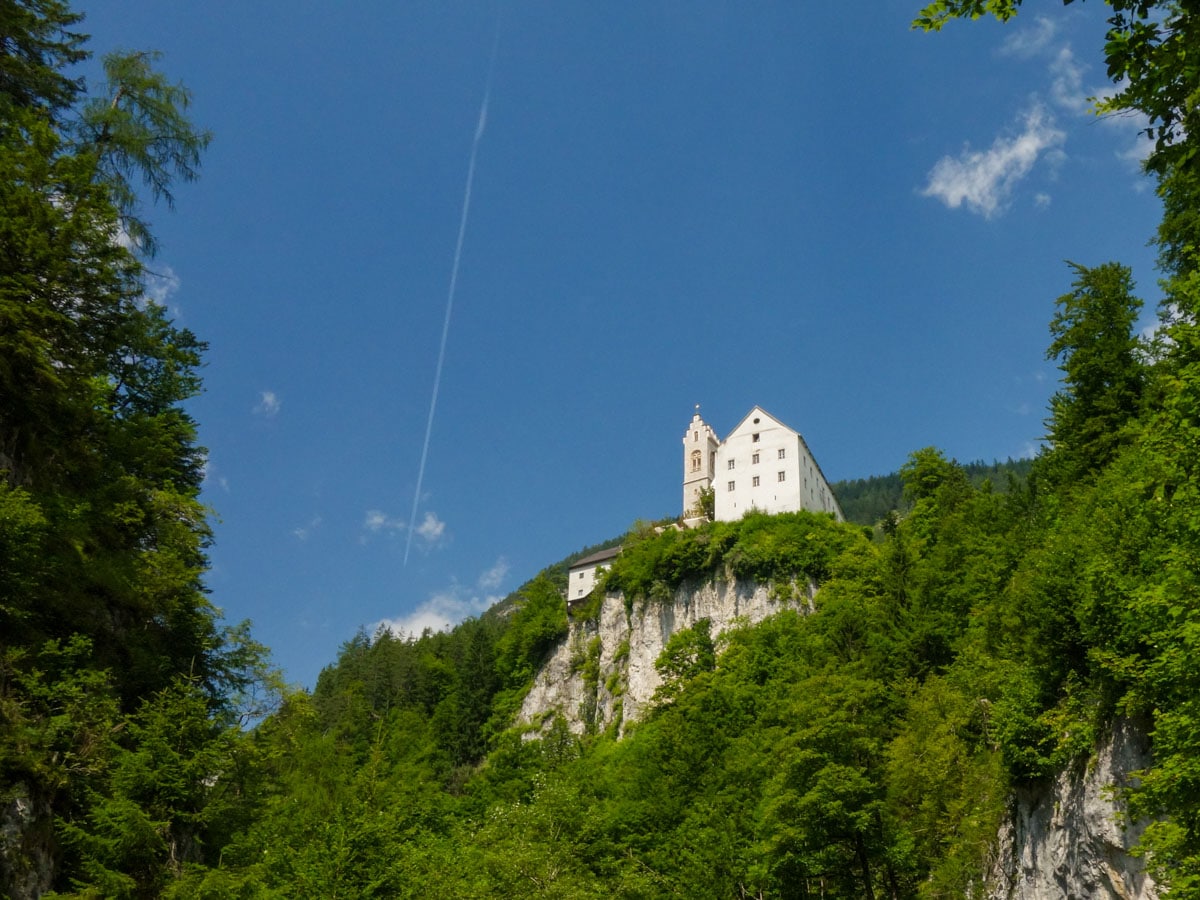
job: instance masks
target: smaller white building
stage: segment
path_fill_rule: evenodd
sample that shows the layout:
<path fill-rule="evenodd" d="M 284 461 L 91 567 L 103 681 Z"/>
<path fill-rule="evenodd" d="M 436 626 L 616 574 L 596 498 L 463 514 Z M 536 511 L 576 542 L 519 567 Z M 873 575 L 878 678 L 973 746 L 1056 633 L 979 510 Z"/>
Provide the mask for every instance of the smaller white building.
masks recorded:
<path fill-rule="evenodd" d="M 599 551 L 578 560 L 570 566 L 566 596 L 568 606 L 581 601 L 591 593 L 596 584 L 600 574 L 621 552 L 621 547 L 617 546 Z"/>
<path fill-rule="evenodd" d="M 710 488 L 714 491 L 714 518 L 719 521 L 734 521 L 752 509 L 769 514 L 804 510 L 829 512 L 841 521 L 843 516 L 835 496 L 802 435 L 756 405 L 722 441 L 718 441 L 714 432 L 696 411 L 684 437 L 683 505 L 685 517 L 696 517 L 701 492 Z"/>

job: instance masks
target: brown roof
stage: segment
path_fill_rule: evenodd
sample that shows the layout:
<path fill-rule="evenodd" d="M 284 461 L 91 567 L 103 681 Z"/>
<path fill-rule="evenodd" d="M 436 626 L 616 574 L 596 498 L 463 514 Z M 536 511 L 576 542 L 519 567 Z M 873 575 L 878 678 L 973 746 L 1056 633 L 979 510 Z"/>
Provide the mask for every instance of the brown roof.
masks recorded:
<path fill-rule="evenodd" d="M 580 559 L 571 564 L 569 568 L 572 570 L 579 568 L 596 565 L 614 558 L 619 555 L 622 547 L 618 546 L 598 551 Z"/>

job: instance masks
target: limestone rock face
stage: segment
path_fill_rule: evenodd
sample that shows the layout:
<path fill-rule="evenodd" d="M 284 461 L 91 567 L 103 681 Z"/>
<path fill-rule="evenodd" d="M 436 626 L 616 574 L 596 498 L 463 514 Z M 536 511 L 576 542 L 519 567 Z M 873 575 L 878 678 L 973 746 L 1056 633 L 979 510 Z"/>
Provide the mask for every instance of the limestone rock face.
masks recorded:
<path fill-rule="evenodd" d="M 0 802 L 0 895 L 15 900 L 33 900 L 49 889 L 54 870 L 53 840 L 50 809 L 47 803 L 32 797 L 24 784 L 16 783 Z"/>
<path fill-rule="evenodd" d="M 1009 819 L 1000 831 L 995 858 L 987 878 L 987 900 L 1063 900 L 1067 898 L 1106 898 L 1125 900 L 1155 900 L 1160 896 L 1156 884 L 1144 871 L 1142 860 L 1130 855 L 1130 848 L 1138 841 L 1146 823 L 1124 826 L 1123 810 L 1114 800 L 1111 788 L 1127 784 L 1130 773 L 1150 765 L 1149 740 L 1141 729 L 1121 719 L 1087 764 L 1059 774 L 1050 785 L 1037 789 L 1021 789 L 1014 795 Z"/>
<path fill-rule="evenodd" d="M 810 609 L 815 585 L 787 585 L 783 588 L 751 582 L 715 580 L 681 585 L 670 601 L 640 601 L 629 612 L 621 592 L 606 595 L 597 620 L 572 623 L 568 634 L 539 672 L 518 716 L 519 723 L 538 726 L 557 713 L 563 716 L 573 732 L 600 731 L 613 727 L 620 731 L 625 723 L 635 721 L 644 713 L 661 681 L 654 664 L 671 635 L 708 618 L 714 640 L 733 625 L 756 623 L 785 608 Z"/>

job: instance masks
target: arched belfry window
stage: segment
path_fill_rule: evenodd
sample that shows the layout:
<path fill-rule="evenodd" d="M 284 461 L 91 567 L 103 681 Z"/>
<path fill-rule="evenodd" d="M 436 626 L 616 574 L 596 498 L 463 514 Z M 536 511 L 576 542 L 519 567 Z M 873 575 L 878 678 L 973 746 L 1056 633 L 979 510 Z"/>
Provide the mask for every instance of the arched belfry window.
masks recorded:
<path fill-rule="evenodd" d="M 698 450 L 694 450 L 691 455 L 691 471 L 696 472 L 701 470 L 702 460 L 702 453 Z"/>

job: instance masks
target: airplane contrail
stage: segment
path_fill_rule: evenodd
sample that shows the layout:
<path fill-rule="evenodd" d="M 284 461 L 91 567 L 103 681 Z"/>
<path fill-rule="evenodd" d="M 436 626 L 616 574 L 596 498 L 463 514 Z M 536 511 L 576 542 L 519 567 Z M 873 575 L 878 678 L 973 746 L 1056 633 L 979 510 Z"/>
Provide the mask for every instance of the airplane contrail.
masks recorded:
<path fill-rule="evenodd" d="M 485 84 L 484 94 L 472 143 L 459 227 L 452 265 L 444 320 L 427 422 L 410 520 L 407 532 L 405 552 L 403 564 L 407 565 L 420 502 L 423 481 L 438 397 L 463 247 L 470 207 L 478 151 L 486 126 L 488 108 L 499 39 L 499 16 L 498 12 L 491 54 Z"/>

